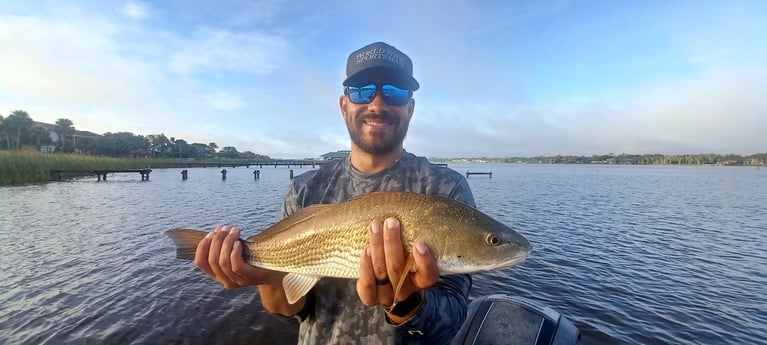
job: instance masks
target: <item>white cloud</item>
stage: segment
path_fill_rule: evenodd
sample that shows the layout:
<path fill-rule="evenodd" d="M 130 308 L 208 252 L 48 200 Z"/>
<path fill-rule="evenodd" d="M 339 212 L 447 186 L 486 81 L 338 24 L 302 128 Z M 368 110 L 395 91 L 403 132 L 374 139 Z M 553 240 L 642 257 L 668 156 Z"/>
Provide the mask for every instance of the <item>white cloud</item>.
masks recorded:
<path fill-rule="evenodd" d="M 576 63 L 567 54 L 544 61 L 530 61 L 528 51 L 541 60 L 551 57 L 540 53 L 554 47 L 522 36 L 548 20 L 572 9 L 568 2 L 542 6 L 522 5 L 485 6 L 458 1 L 435 5 L 402 1 L 373 8 L 367 14 L 349 19 L 341 15 L 350 5 L 339 2 L 333 11 L 316 6 L 277 1 L 218 5 L 205 2 L 183 3 L 183 10 L 172 5 L 136 1 L 102 11 L 95 6 L 27 10 L 28 15 L 0 13 L 0 114 L 23 108 L 36 120 L 72 119 L 78 129 L 100 132 L 130 131 L 139 134 L 165 133 L 192 142 L 211 142 L 278 157 L 303 157 L 348 148 L 348 137 L 336 106 L 346 53 L 374 40 L 388 41 L 413 56 L 421 88 L 416 94 L 417 107 L 405 148 L 419 154 L 439 156 L 480 156 L 627 153 L 753 153 L 765 150 L 761 133 L 767 132 L 767 106 L 760 92 L 767 89 L 763 50 L 747 48 L 762 42 L 747 36 L 756 21 L 733 25 L 740 38 L 730 45 L 723 37 L 733 36 L 713 27 L 703 33 L 718 33 L 713 42 L 705 34 L 696 41 L 686 40 L 687 34 L 674 33 L 666 43 L 674 52 L 664 50 L 649 57 L 631 53 L 615 64 L 629 65 L 620 76 L 606 75 L 603 66 Z M 367 25 L 384 12 L 409 9 L 404 16 L 396 17 L 386 31 Z M 584 69 L 582 76 L 598 76 L 594 79 L 558 80 L 562 63 Z M 631 62 L 650 74 L 632 73 Z M 562 30 L 562 26 L 547 31 L 552 39 Z M 642 83 L 621 83 L 627 76 Z M 661 28 L 681 30 L 672 24 Z"/>
<path fill-rule="evenodd" d="M 275 36 L 254 31 L 242 32 L 241 33 L 217 29 L 201 29 L 194 33 L 191 37 L 179 40 L 178 45 L 171 54 L 169 69 L 178 73 L 190 74 L 201 71 L 231 71 L 244 72 L 256 75 L 269 74 L 279 69 L 287 44 L 282 38 Z"/>
<path fill-rule="evenodd" d="M 240 95 L 234 93 L 226 92 L 220 91 L 222 92 L 215 92 L 207 95 L 206 98 L 207 102 L 212 106 L 217 109 L 228 111 L 243 107 L 245 103 Z"/>
<path fill-rule="evenodd" d="M 49 18 L 26 16 L 0 15 L 0 76 L 0 113 L 21 109 L 28 111 L 35 120 L 47 122 L 63 117 L 73 120 L 76 128 L 101 133 L 107 132 L 128 131 L 138 134 L 166 133 L 170 135 L 226 143 L 227 137 L 215 139 L 223 133 L 237 133 L 246 129 L 236 125 L 239 121 L 217 114 L 242 109 L 248 105 L 241 93 L 222 90 L 218 85 L 223 82 L 226 88 L 237 87 L 230 77 L 246 75 L 265 75 L 280 67 L 280 48 L 288 46 L 280 38 L 254 32 L 235 33 L 222 30 L 200 29 L 191 38 L 155 28 L 121 26 L 100 15 L 92 15 L 76 10 L 69 10 L 66 15 L 54 15 Z M 183 60 L 183 74 L 169 73 L 167 66 Z M 269 109 L 259 108 L 266 113 L 270 113 Z M 261 150 L 271 150 L 267 145 Z"/>
<path fill-rule="evenodd" d="M 109 34 L 113 29 L 109 23 L 102 21 L 89 22 L 90 30 L 84 30 L 75 23 L 55 19 L 45 20 L 29 17 L 8 17 L 0 18 L 0 32 L 8 33 L 0 38 L 0 56 L 3 56 L 4 63 L 0 65 L 0 72 L 4 77 L 3 85 L 9 89 L 56 99 L 65 99 L 78 98 L 95 93 L 102 98 L 110 98 L 110 87 L 123 82 L 111 82 L 105 73 L 88 73 L 101 69 L 110 57 L 104 52 L 109 49 Z"/>
<path fill-rule="evenodd" d="M 763 95 L 763 90 L 767 90 L 767 69 L 712 69 L 692 78 L 659 80 L 653 84 L 633 89 L 625 89 L 622 97 L 610 100 L 596 98 L 586 101 L 549 102 L 534 106 L 492 101 L 475 104 L 469 102 L 445 103 L 437 99 L 421 99 L 417 101 L 416 111 L 406 145 L 410 150 L 443 157 L 482 156 L 585 155 L 613 153 L 643 154 L 648 153 L 679 154 L 691 153 L 752 154 L 767 151 L 763 137 L 767 130 L 767 99 Z"/>
<path fill-rule="evenodd" d="M 128 1 L 123 7 L 123 14 L 127 17 L 131 19 L 138 20 L 143 20 L 149 16 L 149 10 L 145 3 L 137 1 Z"/>
<path fill-rule="evenodd" d="M 706 72 L 697 78 L 659 86 L 650 92 L 638 96 L 631 106 L 636 123 L 655 135 L 659 142 L 673 143 L 681 147 L 688 147 L 696 152 L 733 153 L 750 153 L 765 152 L 764 133 L 767 133 L 767 100 L 764 96 L 764 90 L 767 90 L 767 69 L 715 69 Z"/>

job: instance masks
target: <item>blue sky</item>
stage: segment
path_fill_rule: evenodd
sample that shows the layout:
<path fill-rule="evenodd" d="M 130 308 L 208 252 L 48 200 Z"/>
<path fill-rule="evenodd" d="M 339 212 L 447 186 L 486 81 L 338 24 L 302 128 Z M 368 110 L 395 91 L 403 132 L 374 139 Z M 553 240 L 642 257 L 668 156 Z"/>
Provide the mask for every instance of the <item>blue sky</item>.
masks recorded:
<path fill-rule="evenodd" d="M 386 41 L 407 53 L 414 61 L 414 74 L 423 87 L 415 93 L 416 107 L 404 148 L 419 155 L 441 157 L 630 154 L 734 153 L 747 155 L 767 150 L 767 1 L 426 1 L 394 0 L 382 2 L 352 1 L 0 1 L 0 116 L 22 108 L 35 120 L 52 123 L 59 118 L 70 118 L 77 129 L 99 133 L 127 131 L 142 135 L 162 133 L 191 142 L 210 142 L 280 158 L 316 157 L 324 153 L 349 148 L 348 134 L 337 107 L 348 53 L 374 41 Z"/>

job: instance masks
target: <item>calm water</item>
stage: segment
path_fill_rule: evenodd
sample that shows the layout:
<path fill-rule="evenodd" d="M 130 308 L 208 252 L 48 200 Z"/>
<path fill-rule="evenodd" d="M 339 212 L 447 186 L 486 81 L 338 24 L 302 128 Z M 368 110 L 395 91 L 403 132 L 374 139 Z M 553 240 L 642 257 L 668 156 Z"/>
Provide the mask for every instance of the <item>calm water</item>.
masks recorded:
<path fill-rule="evenodd" d="M 473 296 L 495 293 L 520 295 L 549 306 L 569 317 L 583 332 L 585 343 L 602 344 L 767 344 L 767 176 L 767 169 L 736 167 L 656 167 L 544 165 L 453 165 L 457 171 L 493 171 L 493 177 L 473 176 L 469 179 L 480 209 L 519 230 L 536 245 L 532 256 L 521 267 L 475 276 Z M 173 227 L 211 228 L 224 223 L 242 226 L 249 236 L 279 219 L 281 200 L 289 182 L 287 168 L 262 168 L 260 180 L 254 181 L 251 169 L 229 169 L 228 180 L 221 181 L 219 169 L 189 169 L 189 180 L 181 181 L 179 169 L 155 170 L 149 182 L 141 182 L 138 174 L 115 174 L 105 183 L 92 178 L 43 185 L 0 188 L 0 344 L 120 343 L 179 343 L 183 344 L 294 343 L 296 322 L 264 313 L 252 288 L 228 292 L 195 269 L 192 263 L 174 259 L 174 247 L 162 232 Z"/>

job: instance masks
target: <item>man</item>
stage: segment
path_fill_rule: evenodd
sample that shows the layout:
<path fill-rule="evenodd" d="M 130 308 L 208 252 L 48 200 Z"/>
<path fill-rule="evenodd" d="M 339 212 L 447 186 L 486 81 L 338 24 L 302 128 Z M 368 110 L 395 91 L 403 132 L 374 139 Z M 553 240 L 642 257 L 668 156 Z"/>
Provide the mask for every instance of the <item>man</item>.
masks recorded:
<path fill-rule="evenodd" d="M 471 279 L 468 275 L 455 275 L 440 277 L 436 262 L 425 243 L 417 241 L 412 249 L 416 270 L 408 274 L 394 306 L 394 288 L 406 267 L 407 255 L 401 241 L 399 223 L 395 217 L 381 222 L 374 219 L 368 228 L 369 246 L 361 253 L 360 276 L 358 280 L 324 278 L 304 297 L 294 304 L 287 303 L 281 280 L 285 274 L 251 266 L 242 259 L 239 228 L 219 227 L 206 237 L 198 246 L 195 263 L 202 270 L 229 289 L 257 284 L 262 303 L 268 312 L 300 318 L 299 344 L 398 343 L 444 344 L 449 342 L 465 318 Z M 362 194 L 377 191 L 406 191 L 442 195 L 475 206 L 470 188 L 462 175 L 450 169 L 434 165 L 404 150 L 403 143 L 416 104 L 412 96 L 420 84 L 412 77 L 412 62 L 408 56 L 388 44 L 378 42 L 366 46 L 352 53 L 347 60 L 347 79 L 343 82 L 344 93 L 339 99 L 340 109 L 352 141 L 349 159 L 327 163 L 317 170 L 307 172 L 294 179 L 284 201 L 283 216 L 287 216 L 308 205 L 322 203 L 340 203 Z"/>

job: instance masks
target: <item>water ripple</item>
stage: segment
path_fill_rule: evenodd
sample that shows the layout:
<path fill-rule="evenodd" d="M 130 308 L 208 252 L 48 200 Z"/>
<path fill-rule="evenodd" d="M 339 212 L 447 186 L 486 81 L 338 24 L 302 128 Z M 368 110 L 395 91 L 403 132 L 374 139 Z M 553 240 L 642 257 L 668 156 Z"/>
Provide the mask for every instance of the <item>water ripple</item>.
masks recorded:
<path fill-rule="evenodd" d="M 474 275 L 473 297 L 501 292 L 540 301 L 569 317 L 583 331 L 584 343 L 669 344 L 688 343 L 765 344 L 767 265 L 767 217 L 763 209 L 767 201 L 767 174 L 746 168 L 505 165 L 489 165 L 493 178 L 470 178 L 479 209 L 522 232 L 535 245 L 531 258 L 517 268 Z M 116 173 L 100 184 L 89 178 L 43 185 L 0 188 L 0 330 L 0 343 L 50 344 L 153 343 L 222 344 L 254 342 L 295 343 L 296 321 L 267 314 L 261 306 L 255 288 L 226 291 L 194 268 L 191 263 L 174 259 L 174 249 L 163 231 L 175 227 L 208 229 L 223 223 L 241 226 L 247 235 L 257 233 L 280 218 L 281 201 L 289 181 L 287 168 L 261 168 L 261 180 L 253 180 L 252 169 L 229 169 L 227 181 L 220 180 L 220 169 L 189 169 L 189 181 L 180 181 L 179 169 L 154 170 L 151 182 L 139 182 L 137 176 Z M 462 172 L 479 168 L 459 165 L 452 168 Z"/>

